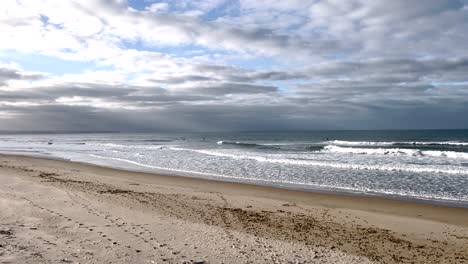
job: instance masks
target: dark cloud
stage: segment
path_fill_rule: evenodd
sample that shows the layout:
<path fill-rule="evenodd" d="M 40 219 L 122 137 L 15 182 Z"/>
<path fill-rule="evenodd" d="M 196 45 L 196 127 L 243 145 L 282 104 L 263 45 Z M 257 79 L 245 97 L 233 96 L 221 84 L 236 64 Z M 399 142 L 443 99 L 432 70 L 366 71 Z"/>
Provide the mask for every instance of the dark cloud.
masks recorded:
<path fill-rule="evenodd" d="M 175 84 L 179 84 L 189 82 L 213 81 L 219 80 L 218 79 L 211 77 L 204 76 L 200 75 L 181 75 L 179 76 L 170 76 L 160 79 L 148 79 L 148 81 L 158 83 Z"/>
<path fill-rule="evenodd" d="M 2 119 L 2 128 L 11 128 L 27 130 L 37 130 L 110 131 L 206 131 L 229 130 L 283 130 L 336 129 L 435 128 L 462 128 L 468 126 L 466 105 L 453 100 L 444 100 L 451 106 L 441 109 L 432 103 L 419 103 L 382 99 L 377 101 L 364 103 L 347 102 L 336 100 L 333 107 L 327 109 L 326 104 L 320 102 L 303 104 L 291 101 L 289 103 L 265 105 L 246 105 L 226 104 L 188 105 L 168 104 L 161 108 L 154 108 L 129 111 L 122 109 L 107 109 L 85 106 L 72 106 L 52 104 L 48 105 L 30 106 L 0 107 L 0 111 L 8 110 L 16 118 Z M 434 119 L 443 121 L 435 123 Z"/>
<path fill-rule="evenodd" d="M 45 77 L 44 75 L 35 73 L 27 73 L 14 68 L 8 67 L 0 67 L 0 86 L 6 85 L 6 82 L 12 80 L 37 80 L 42 78 Z"/>
<path fill-rule="evenodd" d="M 191 92 L 198 94 L 213 95 L 217 95 L 217 96 L 221 95 L 236 94 L 262 94 L 275 92 L 279 91 L 277 87 L 271 86 L 256 85 L 240 83 L 219 83 L 212 86 L 205 86 L 195 87 L 191 89 L 190 88 Z"/>
<path fill-rule="evenodd" d="M 54 100 L 61 97 L 71 97 L 75 96 L 79 97 L 100 98 L 119 98 L 137 91 L 138 89 L 134 87 L 129 87 L 126 85 L 110 85 L 87 83 L 63 83 L 65 84 L 58 85 L 41 87 L 41 86 L 28 89 L 0 90 L 0 102 L 5 100 L 6 101 L 12 100 L 17 101 L 23 101 Z"/>
<path fill-rule="evenodd" d="M 238 68 L 207 65 L 199 66 L 205 69 L 204 74 L 174 76 L 161 84 L 168 85 L 183 83 L 189 87 L 165 89 L 160 87 L 133 86 L 124 84 L 112 85 L 93 83 L 72 83 L 27 89 L 0 90 L 0 110 L 14 115 L 14 119 L 3 119 L 2 123 L 30 129 L 37 127 L 55 127 L 65 130 L 90 129 L 94 126 L 100 130 L 203 130 L 316 129 L 367 128 L 458 128 L 468 126 L 467 121 L 462 117 L 468 115 L 468 84 L 462 84 L 467 80 L 463 73 L 468 65 L 466 59 L 448 60 L 374 60 L 349 63 L 335 63 L 322 67 L 316 66 L 300 71 L 294 70 L 250 71 Z M 57 104 L 57 98 L 99 99 L 108 104 L 126 106 L 126 108 L 94 106 L 84 106 Z M 214 73 L 222 80 L 237 76 L 247 83 L 207 81 Z M 288 88 L 282 91 L 276 86 L 264 84 L 276 80 L 287 81 Z M 27 102 L 41 105 L 10 106 L 8 102 Z M 8 78 L 20 78 L 14 73 L 10 73 Z M 451 80 L 444 83 L 435 83 L 435 80 Z M 434 118 L 441 118 L 444 122 L 434 122 Z"/>
<path fill-rule="evenodd" d="M 92 99 L 101 99 L 115 103 L 123 103 L 135 106 L 146 106 L 197 101 L 222 100 L 222 96 L 233 94 L 259 94 L 277 92 L 277 87 L 237 83 L 217 83 L 210 86 L 194 86 L 188 89 L 171 91 L 157 87 L 151 87 L 131 86 L 123 84 L 119 85 L 109 85 L 94 83 L 65 83 L 60 85 L 37 87 L 30 89 L 0 90 L 0 103 L 5 102 L 47 102 L 52 103 L 61 98 L 74 98 L 76 97 Z"/>
<path fill-rule="evenodd" d="M 349 62 L 320 65 L 311 68 L 308 72 L 310 77 L 317 76 L 326 78 L 335 77 L 347 77 L 358 78 L 361 76 L 381 76 L 382 78 L 394 76 L 405 78 L 410 78 L 417 79 L 423 77 L 433 77 L 439 79 L 443 79 L 455 81 L 460 80 L 465 80 L 467 75 L 463 74 L 468 70 L 468 58 L 459 58 L 457 59 L 433 59 L 429 60 L 403 59 L 386 59 L 372 60 L 357 62 Z"/>
<path fill-rule="evenodd" d="M 269 7 L 260 2 L 252 1 L 247 14 L 239 7 L 239 16 L 205 20 L 201 17 L 167 13 L 157 13 L 129 8 L 125 1 L 110 1 L 98 0 L 91 6 L 73 4 L 85 14 L 98 19 L 101 31 L 91 36 L 79 36 L 80 43 L 109 38 L 116 51 L 95 61 L 107 66 L 113 66 L 120 71 L 126 71 L 129 64 L 136 67 L 122 74 L 126 82 L 111 85 L 95 82 L 65 82 L 52 85 L 43 84 L 48 82 L 31 82 L 32 87 L 6 87 L 13 80 L 36 81 L 47 76 L 5 66 L 0 68 L 0 129 L 116 130 L 127 131 L 166 130 L 254 130 L 424 128 L 468 128 L 468 33 L 468 1 L 445 0 L 425 1 L 372 1 L 356 0 L 344 1 L 336 5 L 336 1 L 287 1 Z M 172 45 L 171 41 L 180 46 L 175 49 L 201 49 L 202 59 L 131 49 L 119 50 L 116 46 L 130 44 L 151 50 Z M 29 17 L 7 22 L 11 25 L 30 25 Z M 286 18 L 285 13 L 300 20 L 271 22 L 279 17 Z M 205 62 L 217 56 L 223 64 Z M 140 79 L 155 85 L 150 87 L 140 85 Z M 164 36 L 152 36 L 153 29 Z M 265 57 L 271 64 L 263 65 Z"/>

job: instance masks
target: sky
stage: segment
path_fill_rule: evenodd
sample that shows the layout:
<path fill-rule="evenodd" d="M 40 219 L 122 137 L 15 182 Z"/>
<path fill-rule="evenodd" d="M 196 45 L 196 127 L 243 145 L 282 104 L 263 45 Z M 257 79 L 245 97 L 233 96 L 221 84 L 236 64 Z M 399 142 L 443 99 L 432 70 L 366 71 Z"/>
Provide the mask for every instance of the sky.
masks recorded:
<path fill-rule="evenodd" d="M 247 131 L 349 129 L 443 129 L 468 128 L 468 0 L 295 0 L 283 1 L 261 0 L 160 0 L 1 0 L 0 8 L 0 130 L 43 131 Z"/>

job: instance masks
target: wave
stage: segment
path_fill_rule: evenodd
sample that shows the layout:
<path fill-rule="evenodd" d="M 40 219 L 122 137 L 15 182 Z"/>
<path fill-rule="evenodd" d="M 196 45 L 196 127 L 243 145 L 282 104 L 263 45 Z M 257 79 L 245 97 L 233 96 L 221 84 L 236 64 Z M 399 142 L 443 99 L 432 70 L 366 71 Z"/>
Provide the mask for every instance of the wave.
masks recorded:
<path fill-rule="evenodd" d="M 468 201 L 468 196 L 465 194 L 447 194 L 443 193 L 439 194 L 428 192 L 422 190 L 418 191 L 368 187 L 364 186 L 351 186 L 347 184 L 331 183 L 319 183 L 298 181 L 273 178 L 258 178 L 250 176 L 244 177 L 222 174 L 164 167 L 142 163 L 137 161 L 121 158 L 89 154 L 89 157 L 93 157 L 92 161 L 74 156 L 73 158 L 68 157 L 54 156 L 58 158 L 64 158 L 67 160 L 77 161 L 114 168 L 141 171 L 139 170 L 149 171 L 142 168 L 144 168 L 161 173 L 162 172 L 167 173 L 174 172 L 174 175 L 181 176 L 200 177 L 204 178 L 221 180 L 231 182 L 246 182 L 256 184 L 271 186 L 276 186 L 290 188 L 296 188 L 323 191 L 341 191 L 347 193 L 352 193 L 359 194 L 391 196 L 396 197 L 420 199 L 432 201 L 449 202 L 461 203 L 466 205 Z M 14 152 L 1 152 L 7 154 L 24 155 L 36 157 L 36 153 Z M 97 162 L 98 159 L 118 161 L 118 165 L 105 162 Z M 123 165 L 123 162 L 132 165 L 132 167 Z"/>
<path fill-rule="evenodd" d="M 431 150 L 435 151 L 442 150 L 465 150 L 468 146 L 468 142 L 442 141 L 425 142 L 421 141 L 416 142 L 404 141 L 354 141 L 332 140 L 333 141 L 313 142 L 285 142 L 257 143 L 233 141 L 218 141 L 217 145 L 231 145 L 246 148 L 271 149 L 296 150 L 318 151 L 331 147 L 329 146 L 344 147 L 352 147 L 357 149 L 347 151 L 350 153 L 385 154 L 404 154 L 416 156 L 421 155 L 421 151 Z M 437 152 L 427 153 L 430 156 L 443 156 L 463 158 L 466 155 L 451 153 L 444 151 L 448 153 L 437 154 Z M 365 150 L 358 147 L 366 147 Z M 340 152 L 338 148 L 335 152 Z M 369 150 L 373 148 L 376 150 Z"/>
<path fill-rule="evenodd" d="M 447 150 L 443 148 L 429 148 L 419 147 L 421 145 L 430 145 L 432 146 L 437 144 L 447 146 L 464 146 L 465 142 L 389 142 L 367 141 L 346 141 L 332 140 L 334 141 L 327 141 L 334 144 L 324 145 L 310 143 L 306 146 L 299 146 L 303 149 L 317 153 L 341 153 L 358 154 L 381 155 L 396 155 L 419 156 L 442 157 L 454 159 L 468 159 L 468 153 Z M 248 148 L 273 149 L 282 149 L 281 147 L 273 145 L 274 143 L 261 144 L 255 143 L 221 141 L 217 141 L 217 145 L 233 145 Z M 419 144 L 417 148 L 412 146 Z"/>
<path fill-rule="evenodd" d="M 123 140 L 121 141 L 128 142 L 173 142 L 173 140 L 167 139 L 129 139 L 127 140 Z"/>
<path fill-rule="evenodd" d="M 92 144 L 89 145 L 91 145 L 101 147 L 105 147 L 117 149 L 144 149 L 148 150 L 153 149 L 163 149 L 167 146 L 159 145 L 124 145 L 112 143 L 96 143 Z"/>
<path fill-rule="evenodd" d="M 460 142 L 448 141 L 445 141 L 441 142 L 395 142 L 394 146 L 395 145 L 397 144 L 402 145 L 419 145 L 438 146 L 468 146 L 468 142 Z"/>
<path fill-rule="evenodd" d="M 245 148 L 252 148 L 261 149 L 276 150 L 295 151 L 299 150 L 312 151 L 318 151 L 323 149 L 324 145 L 320 143 L 314 142 L 283 142 L 261 143 L 256 143 L 238 142 L 222 141 L 218 141 L 217 144 L 220 145 L 232 145 Z"/>
<path fill-rule="evenodd" d="M 339 190 L 354 193 L 381 194 L 394 196 L 409 197 L 420 199 L 434 200 L 464 202 L 468 199 L 464 197 L 453 197 L 433 194 L 424 192 L 420 193 L 409 191 L 402 191 L 382 189 L 374 189 L 362 187 L 340 186 L 330 184 L 304 183 L 306 182 L 289 181 L 282 179 L 268 179 L 249 177 L 243 177 L 228 175 L 196 171 L 163 167 L 141 163 L 136 161 L 121 158 L 109 157 L 91 154 L 94 158 L 106 159 L 124 162 L 141 167 L 152 169 L 167 171 L 172 171 L 189 175 L 197 175 L 212 178 L 212 177 L 224 179 L 231 181 L 242 182 L 242 181 L 258 183 L 274 184 L 280 186 L 301 186 L 301 188 L 321 189 L 330 190 Z M 179 149 L 180 150 L 189 150 L 187 149 Z"/>
<path fill-rule="evenodd" d="M 351 163 L 345 163 L 321 161 L 309 160 L 303 160 L 283 158 L 272 158 L 263 156 L 243 155 L 235 155 L 212 150 L 201 150 L 171 147 L 169 149 L 180 151 L 187 151 L 194 152 L 206 155 L 228 158 L 238 160 L 252 160 L 258 162 L 262 162 L 293 165 L 310 166 L 317 166 L 334 168 L 339 169 L 373 170 L 376 171 L 394 171 L 420 173 L 433 173 L 456 174 L 468 174 L 468 169 L 446 169 L 423 166 L 416 166 L 418 165 L 403 167 L 405 166 L 376 165 L 371 165 Z"/>
<path fill-rule="evenodd" d="M 253 147 L 262 146 L 264 145 L 252 143 L 238 142 L 222 141 L 218 141 L 217 144 L 220 145 L 235 145 L 240 146 Z"/>
<path fill-rule="evenodd" d="M 327 144 L 329 144 L 343 146 L 386 146 L 394 144 L 396 142 L 390 142 L 370 141 L 348 141 L 336 140 L 332 140 L 330 141 L 326 141 L 322 143 Z"/>
<path fill-rule="evenodd" d="M 423 151 L 423 154 L 427 156 L 442 157 L 444 157 L 456 159 L 468 159 L 468 153 L 463 152 L 447 151 L 431 151 L 427 150 L 429 151 Z"/>
<path fill-rule="evenodd" d="M 410 149 L 390 148 L 360 148 L 344 147 L 333 145 L 328 145 L 323 148 L 323 152 L 339 153 L 362 154 L 368 154 L 391 155 L 398 155 L 400 154 L 416 156 L 421 156 L 423 151 Z"/>
<path fill-rule="evenodd" d="M 240 142 L 222 141 L 218 141 L 217 144 L 220 145 L 233 145 L 241 147 L 250 148 L 270 149 L 279 149 L 281 148 L 276 146 L 278 145 L 270 144 L 264 144 L 252 143 Z"/>
<path fill-rule="evenodd" d="M 340 153 L 360 154 L 381 155 L 400 155 L 421 156 L 444 157 L 448 158 L 457 159 L 468 159 L 468 153 L 463 152 L 449 151 L 425 150 L 410 149 L 394 148 L 362 148 L 342 147 L 333 145 L 329 145 L 324 147 L 323 152 Z"/>
<path fill-rule="evenodd" d="M 450 141 L 393 141 L 389 142 L 383 141 L 351 141 L 335 140 L 330 141 L 326 141 L 322 143 L 343 146 L 405 146 L 403 145 L 414 146 L 420 145 L 427 146 L 468 146 L 468 142 Z"/>
<path fill-rule="evenodd" d="M 92 146 L 105 147 L 118 148 L 122 148 L 127 147 L 127 146 L 119 144 L 109 143 L 88 143 L 88 145 Z"/>

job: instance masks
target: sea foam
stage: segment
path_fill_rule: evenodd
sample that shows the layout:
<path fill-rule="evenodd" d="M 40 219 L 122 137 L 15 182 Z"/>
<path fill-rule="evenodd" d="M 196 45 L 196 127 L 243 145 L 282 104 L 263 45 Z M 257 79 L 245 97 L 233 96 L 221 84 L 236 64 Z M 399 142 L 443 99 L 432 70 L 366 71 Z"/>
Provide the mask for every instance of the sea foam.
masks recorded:
<path fill-rule="evenodd" d="M 220 151 L 212 150 L 189 149 L 185 148 L 171 147 L 169 149 L 180 151 L 189 151 L 207 155 L 240 160 L 251 160 L 264 163 L 268 163 L 285 164 L 307 166 L 318 166 L 335 168 L 340 169 L 370 170 L 381 171 L 399 171 L 404 172 L 427 173 L 461 174 L 468 174 L 468 169 L 458 168 L 448 168 L 432 167 L 416 165 L 407 165 L 403 166 L 399 165 L 391 166 L 393 165 L 374 165 L 354 163 L 334 162 L 328 161 L 306 160 L 283 158 L 275 158 L 264 156 L 258 156 L 246 154 L 233 154 L 225 153 Z"/>
<path fill-rule="evenodd" d="M 357 154 L 380 155 L 401 155 L 420 156 L 424 156 L 443 157 L 455 159 L 468 159 L 468 153 L 452 151 L 440 151 L 411 149 L 397 148 L 358 148 L 342 147 L 333 145 L 329 145 L 324 147 L 323 152 L 342 153 Z"/>

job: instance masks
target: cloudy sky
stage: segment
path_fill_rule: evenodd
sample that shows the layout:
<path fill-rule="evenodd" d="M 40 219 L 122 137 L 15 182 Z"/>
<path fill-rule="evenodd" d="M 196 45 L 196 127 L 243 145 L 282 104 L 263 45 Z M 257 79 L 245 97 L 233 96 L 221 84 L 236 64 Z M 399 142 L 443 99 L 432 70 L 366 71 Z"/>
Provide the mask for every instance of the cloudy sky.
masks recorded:
<path fill-rule="evenodd" d="M 0 4 L 0 130 L 61 130 L 178 131 L 259 130 L 468 128 L 468 0 L 294 0 L 284 1 L 262 0 L 163 0 L 2 0 Z"/>

